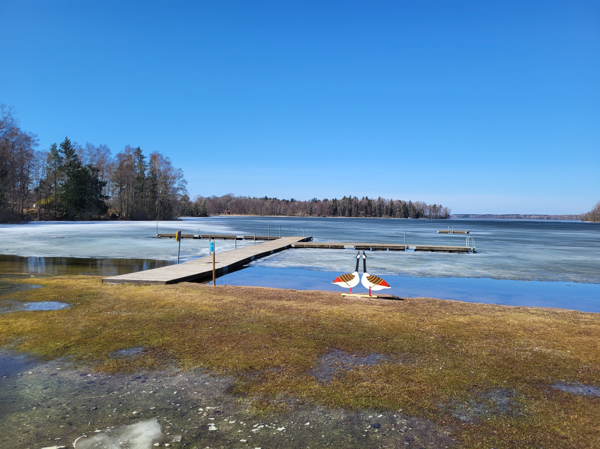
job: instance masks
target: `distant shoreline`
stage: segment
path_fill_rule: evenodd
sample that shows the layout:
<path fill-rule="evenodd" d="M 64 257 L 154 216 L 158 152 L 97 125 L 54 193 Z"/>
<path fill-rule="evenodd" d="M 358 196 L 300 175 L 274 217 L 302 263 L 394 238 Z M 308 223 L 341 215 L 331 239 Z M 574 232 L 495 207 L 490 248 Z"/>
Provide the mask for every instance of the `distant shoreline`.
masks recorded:
<path fill-rule="evenodd" d="M 272 215 L 235 214 L 216 214 L 209 217 L 252 217 L 275 218 L 304 218 L 308 219 L 315 218 L 331 218 L 354 219 L 358 218 L 365 219 L 383 219 L 406 220 L 441 220 L 464 219 L 510 219 L 533 220 L 557 220 L 582 221 L 580 215 L 548 215 L 526 214 L 503 214 L 499 215 L 489 214 L 453 214 L 448 218 L 409 218 L 385 217 L 352 217 L 330 216 L 312 216 L 308 215 L 302 216 Z M 184 217 L 187 218 L 198 218 L 196 217 Z"/>
<path fill-rule="evenodd" d="M 564 220 L 581 221 L 581 215 L 554 215 L 532 214 L 452 214 L 450 218 L 453 219 L 465 219 L 469 218 L 484 219 L 515 219 L 538 220 Z"/>
<path fill-rule="evenodd" d="M 319 218 L 344 219 L 384 219 L 420 221 L 439 220 L 451 221 L 455 219 L 499 219 L 553 221 L 573 221 L 589 223 L 595 223 L 592 221 L 582 220 L 580 215 L 538 215 L 516 214 L 495 215 L 493 214 L 454 214 L 447 218 L 412 218 L 386 217 L 352 217 L 330 216 L 312 216 L 308 215 L 302 216 L 272 215 L 236 214 L 215 214 L 207 217 L 182 216 L 175 218 L 158 220 L 154 219 L 138 220 L 126 218 L 110 218 L 102 217 L 93 219 L 81 220 L 62 220 L 58 219 L 50 220 L 40 220 L 30 217 L 20 222 L 6 222 L 0 223 L 2 225 L 21 225 L 31 223 L 58 222 L 87 222 L 91 221 L 110 222 L 155 222 L 182 221 L 186 219 L 222 217 L 230 217 L 234 218 L 243 217 L 280 218 L 312 219 Z"/>

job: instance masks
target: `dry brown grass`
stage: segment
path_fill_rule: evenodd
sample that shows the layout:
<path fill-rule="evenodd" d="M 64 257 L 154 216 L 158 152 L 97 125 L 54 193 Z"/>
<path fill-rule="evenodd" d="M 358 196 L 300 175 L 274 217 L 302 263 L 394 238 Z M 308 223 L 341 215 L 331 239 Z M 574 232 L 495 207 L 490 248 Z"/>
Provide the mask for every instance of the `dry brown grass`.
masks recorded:
<path fill-rule="evenodd" d="M 333 407 L 387 409 L 427 418 L 455 427 L 457 440 L 468 447 L 600 447 L 600 398 L 577 397 L 551 388 L 554 381 L 600 385 L 600 315 L 552 309 L 517 308 L 420 298 L 398 302 L 342 298 L 339 294 L 258 288 L 185 284 L 162 286 L 101 285 L 100 278 L 71 276 L 15 281 L 36 283 L 46 287 L 11 295 L 26 300 L 63 301 L 74 304 L 72 308 L 60 311 L 0 315 L 0 346 L 12 343 L 19 349 L 50 358 L 70 356 L 83 362 L 95 363 L 98 370 L 130 372 L 143 369 L 157 369 L 173 362 L 183 367 L 203 367 L 221 373 L 241 375 L 236 392 L 259 398 L 256 403 L 270 411 L 281 407 L 281 398 L 294 397 Z M 450 411 L 455 405 L 478 399 L 480 394 L 499 388 L 515 392 L 519 413 L 493 415 L 477 424 L 464 424 L 452 417 Z M 321 384 L 307 374 L 321 356 L 334 348 L 357 354 L 380 353 L 389 357 L 389 363 L 359 368 L 341 375 L 329 384 Z M 116 359 L 109 356 L 112 351 L 141 345 L 149 350 L 144 357 Z"/>

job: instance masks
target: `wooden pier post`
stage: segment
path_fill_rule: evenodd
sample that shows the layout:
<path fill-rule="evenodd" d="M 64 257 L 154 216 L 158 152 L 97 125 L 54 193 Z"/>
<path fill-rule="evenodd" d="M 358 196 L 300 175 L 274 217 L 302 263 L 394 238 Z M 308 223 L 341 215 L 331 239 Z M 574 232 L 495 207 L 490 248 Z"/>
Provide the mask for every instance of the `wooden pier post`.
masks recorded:
<path fill-rule="evenodd" d="M 180 255 L 181 237 L 181 231 L 177 230 L 179 231 L 176 231 L 176 240 L 178 243 L 178 255 L 177 264 L 181 263 L 180 262 Z"/>
<path fill-rule="evenodd" d="M 215 259 L 215 255 L 216 251 L 215 250 L 215 246 L 214 241 L 211 241 L 210 245 L 210 249 L 212 253 L 212 272 L 213 282 L 213 286 L 216 286 L 216 278 Z"/>
<path fill-rule="evenodd" d="M 215 253 L 213 250 L 212 265 L 213 285 L 214 286 L 216 286 L 216 278 L 215 261 Z"/>

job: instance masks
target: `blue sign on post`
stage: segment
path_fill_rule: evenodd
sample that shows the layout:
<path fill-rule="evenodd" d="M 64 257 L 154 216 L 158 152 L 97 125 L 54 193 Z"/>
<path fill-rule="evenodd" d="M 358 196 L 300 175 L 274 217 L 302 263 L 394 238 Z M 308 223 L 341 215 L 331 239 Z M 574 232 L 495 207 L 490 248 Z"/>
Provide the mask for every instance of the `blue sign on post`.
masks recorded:
<path fill-rule="evenodd" d="M 211 241 L 210 244 L 210 251 L 212 254 L 215 250 L 215 246 L 214 242 Z"/>

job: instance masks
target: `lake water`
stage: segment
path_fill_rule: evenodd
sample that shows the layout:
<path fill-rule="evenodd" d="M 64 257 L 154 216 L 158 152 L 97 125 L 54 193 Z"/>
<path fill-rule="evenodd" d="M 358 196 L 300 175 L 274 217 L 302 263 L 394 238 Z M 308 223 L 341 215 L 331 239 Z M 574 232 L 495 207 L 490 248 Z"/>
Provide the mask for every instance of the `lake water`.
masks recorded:
<path fill-rule="evenodd" d="M 386 278 L 394 288 L 389 292 L 400 296 L 426 296 L 500 303 L 521 302 L 529 296 L 534 304 L 599 312 L 593 304 L 600 303 L 600 224 L 574 222 L 509 220 L 424 220 L 244 217 L 213 217 L 157 223 L 160 234 L 179 230 L 188 233 L 237 234 L 312 235 L 315 241 L 403 243 L 405 234 L 407 244 L 466 245 L 466 235 L 436 234 L 451 225 L 456 230 L 468 230 L 475 241 L 477 254 L 407 252 L 367 252 L 368 272 Z M 0 225 L 0 255 L 21 256 L 18 260 L 0 257 L 0 272 L 56 272 L 61 263 L 65 271 L 107 275 L 139 270 L 174 262 L 177 258 L 177 242 L 169 239 L 156 239 L 157 222 L 37 222 L 24 225 Z M 356 252 L 348 250 L 291 249 L 254 262 L 249 268 L 223 277 L 220 282 L 296 288 L 332 289 L 328 280 L 338 274 L 354 271 Z M 208 241 L 184 240 L 181 244 L 181 260 L 185 261 L 208 254 Z M 216 241 L 217 252 L 234 249 L 234 241 Z M 254 243 L 246 241 L 237 243 L 238 247 Z M 498 281 L 529 281 L 515 283 Z"/>

